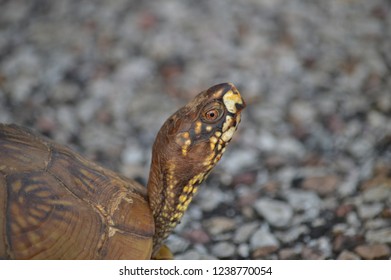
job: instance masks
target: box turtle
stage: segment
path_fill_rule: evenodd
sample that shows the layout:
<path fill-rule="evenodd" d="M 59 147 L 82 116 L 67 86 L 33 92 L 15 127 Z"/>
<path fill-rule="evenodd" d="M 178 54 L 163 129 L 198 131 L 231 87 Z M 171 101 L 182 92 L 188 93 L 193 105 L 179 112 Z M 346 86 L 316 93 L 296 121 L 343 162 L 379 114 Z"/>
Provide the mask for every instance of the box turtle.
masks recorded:
<path fill-rule="evenodd" d="M 147 187 L 87 160 L 70 149 L 38 135 L 27 129 L 14 125 L 0 124 L 0 259 L 161 259 L 173 257 L 163 242 L 181 219 L 200 183 L 204 180 L 221 157 L 239 124 L 241 110 L 245 107 L 245 103 L 237 89 L 230 83 L 223 83 L 212 87 L 196 96 L 192 101 L 168 118 L 158 133 L 153 146 L 151 166 Z"/>

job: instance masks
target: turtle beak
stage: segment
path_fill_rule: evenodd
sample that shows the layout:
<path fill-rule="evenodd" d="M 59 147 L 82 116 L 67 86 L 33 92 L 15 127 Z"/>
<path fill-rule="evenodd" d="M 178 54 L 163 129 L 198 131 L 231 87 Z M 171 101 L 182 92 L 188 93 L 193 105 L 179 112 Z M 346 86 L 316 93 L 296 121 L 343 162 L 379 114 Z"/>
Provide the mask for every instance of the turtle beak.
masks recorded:
<path fill-rule="evenodd" d="M 246 104 L 236 87 L 231 83 L 220 84 L 224 87 L 223 91 L 222 98 L 225 105 L 228 111 L 233 114 L 240 114 L 240 113 L 246 106 Z"/>
<path fill-rule="evenodd" d="M 226 83 L 230 86 L 230 90 L 237 96 L 240 97 L 240 102 L 238 98 L 237 102 L 235 103 L 236 111 L 237 109 L 236 113 L 240 113 L 246 106 L 246 104 L 242 97 L 241 97 L 240 93 L 236 87 L 231 83 Z"/>
<path fill-rule="evenodd" d="M 237 113 L 240 113 L 246 106 L 246 104 L 244 100 L 242 98 L 242 102 L 241 104 L 237 103 L 236 102 L 235 106 L 237 110 Z"/>

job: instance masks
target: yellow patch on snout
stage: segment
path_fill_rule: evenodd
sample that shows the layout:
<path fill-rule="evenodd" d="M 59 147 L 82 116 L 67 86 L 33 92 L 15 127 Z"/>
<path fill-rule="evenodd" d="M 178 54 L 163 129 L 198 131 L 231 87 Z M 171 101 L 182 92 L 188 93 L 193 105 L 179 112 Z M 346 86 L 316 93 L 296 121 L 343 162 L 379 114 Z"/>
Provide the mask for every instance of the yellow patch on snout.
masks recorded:
<path fill-rule="evenodd" d="M 236 129 L 236 127 L 232 127 L 230 128 L 222 134 L 221 138 L 225 143 L 226 141 L 226 143 L 230 141 L 233 136 L 234 133 Z"/>
<path fill-rule="evenodd" d="M 223 97 L 223 101 L 228 111 L 234 114 L 237 113 L 236 103 L 237 104 L 243 104 L 243 102 L 239 94 L 235 93 L 231 90 L 226 93 L 225 93 Z"/>

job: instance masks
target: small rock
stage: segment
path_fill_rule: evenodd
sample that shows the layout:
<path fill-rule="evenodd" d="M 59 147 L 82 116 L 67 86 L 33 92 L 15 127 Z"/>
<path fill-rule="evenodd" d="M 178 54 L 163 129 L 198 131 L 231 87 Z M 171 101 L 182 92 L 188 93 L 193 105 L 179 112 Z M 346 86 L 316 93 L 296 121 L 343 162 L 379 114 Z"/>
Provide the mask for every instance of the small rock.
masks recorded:
<path fill-rule="evenodd" d="M 278 253 L 279 259 L 284 260 L 292 260 L 299 259 L 300 253 L 296 251 L 298 250 L 294 248 L 283 248 L 285 249 L 281 249 Z"/>
<path fill-rule="evenodd" d="M 171 234 L 167 240 L 167 245 L 175 256 L 178 253 L 184 252 L 188 247 L 190 242 L 185 239 L 174 234 Z"/>
<path fill-rule="evenodd" d="M 279 140 L 277 145 L 278 149 L 274 152 L 276 152 L 283 156 L 289 156 L 298 158 L 302 158 L 304 157 L 306 152 L 304 147 L 300 142 L 293 138 L 284 138 L 286 139 L 281 139 Z"/>
<path fill-rule="evenodd" d="M 336 216 L 339 218 L 343 218 L 347 216 L 347 214 L 354 210 L 354 206 L 351 204 L 344 204 L 337 207 L 337 209 L 335 211 Z"/>
<path fill-rule="evenodd" d="M 252 259 L 257 259 L 264 258 L 269 255 L 277 251 L 278 249 L 278 247 L 276 246 L 267 246 L 256 249 L 252 254 Z"/>
<path fill-rule="evenodd" d="M 370 175 L 368 179 L 363 181 L 361 184 L 361 189 L 365 191 L 366 191 L 372 188 L 378 188 L 382 189 L 384 187 L 391 187 L 391 183 L 390 176 L 391 168 L 389 165 L 385 164 L 376 164 L 373 168 L 369 169 L 374 172 L 367 175 Z M 386 146 L 380 149 L 382 153 L 386 149 L 385 147 L 389 146 L 391 142 L 391 135 L 389 135 L 382 139 L 378 145 L 382 146 Z"/>
<path fill-rule="evenodd" d="M 338 252 L 340 252 L 344 250 L 353 248 L 363 243 L 364 241 L 364 237 L 359 235 L 351 236 L 340 234 L 334 238 L 332 247 L 333 251 Z"/>
<path fill-rule="evenodd" d="M 233 173 L 237 173 L 239 167 L 243 168 L 247 166 L 256 166 L 258 161 L 257 154 L 253 149 L 242 149 L 240 150 L 241 151 L 237 150 L 231 152 L 227 152 L 221 161 L 220 165 L 221 165 L 223 169 L 227 172 Z"/>
<path fill-rule="evenodd" d="M 361 245 L 355 248 L 355 252 L 363 258 L 369 260 L 384 258 L 389 256 L 391 252 L 390 248 L 387 245 L 383 244 L 374 244 L 370 245 Z"/>
<path fill-rule="evenodd" d="M 347 224 L 354 228 L 359 228 L 361 225 L 361 221 L 358 216 L 355 212 L 351 212 L 347 215 L 346 220 Z"/>
<path fill-rule="evenodd" d="M 259 223 L 257 222 L 251 222 L 253 223 L 248 223 L 243 225 L 243 226 L 238 227 L 236 231 L 235 232 L 233 240 L 236 244 L 240 244 L 248 241 L 250 237 L 259 226 Z"/>
<path fill-rule="evenodd" d="M 383 205 L 379 203 L 375 203 L 371 204 L 360 204 L 358 207 L 358 215 L 363 219 L 371 219 L 380 214 L 383 209 Z"/>
<path fill-rule="evenodd" d="M 279 243 L 275 236 L 271 233 L 267 227 L 262 227 L 256 231 L 252 236 L 250 239 L 250 244 L 252 249 L 255 250 L 258 248 L 270 246 L 279 246 Z"/>
<path fill-rule="evenodd" d="M 295 210 L 300 212 L 304 212 L 303 215 L 304 221 L 309 221 L 315 218 L 319 215 L 321 205 L 321 201 L 319 197 L 316 193 L 309 191 L 291 190 L 286 193 L 286 197 L 289 203 Z"/>
<path fill-rule="evenodd" d="M 248 206 L 245 206 L 241 208 L 241 212 L 244 219 L 248 220 L 252 220 L 256 218 L 256 214 L 254 209 L 252 207 Z"/>
<path fill-rule="evenodd" d="M 234 176 L 233 181 L 233 185 L 235 186 L 241 184 L 247 185 L 251 185 L 255 183 L 256 181 L 257 176 L 257 172 L 251 171 L 246 172 L 240 173 Z"/>
<path fill-rule="evenodd" d="M 324 260 L 325 258 L 325 257 L 321 251 L 317 249 L 308 247 L 304 247 L 301 253 L 301 257 L 306 260 Z"/>
<path fill-rule="evenodd" d="M 338 224 L 334 224 L 332 228 L 332 233 L 337 235 L 340 234 L 345 233 L 347 230 L 349 226 L 347 224 L 343 223 L 336 223 Z"/>
<path fill-rule="evenodd" d="M 386 208 L 382 210 L 381 216 L 386 219 L 390 219 L 391 217 L 391 208 Z"/>
<path fill-rule="evenodd" d="M 358 256 L 354 253 L 347 250 L 342 251 L 338 256 L 337 259 L 340 260 L 360 260 L 360 257 Z"/>
<path fill-rule="evenodd" d="M 221 242 L 219 243 L 218 243 L 212 247 L 212 254 L 219 258 L 224 258 L 233 257 L 235 253 L 236 248 L 234 244 L 227 242 Z"/>
<path fill-rule="evenodd" d="M 325 176 L 313 177 L 305 178 L 303 182 L 302 183 L 302 188 L 308 190 L 312 190 L 318 193 L 319 195 L 324 196 L 334 193 L 336 189 L 340 182 L 340 181 L 339 177 L 332 175 L 327 175 L 329 176 Z"/>
<path fill-rule="evenodd" d="M 257 195 L 254 193 L 243 193 L 245 194 L 240 194 L 239 198 L 236 202 L 239 207 L 246 207 L 254 204 L 257 199 Z"/>
<path fill-rule="evenodd" d="M 266 131 L 262 131 L 258 138 L 257 145 L 258 143 L 258 148 L 263 151 L 268 152 L 275 151 L 273 150 L 277 149 L 277 143 L 276 139 L 271 133 Z"/>
<path fill-rule="evenodd" d="M 360 173 L 356 170 L 352 170 L 347 177 L 340 185 L 337 190 L 338 194 L 344 197 L 350 195 L 354 194 L 354 193 L 357 189 L 359 179 L 359 175 Z"/>
<path fill-rule="evenodd" d="M 289 110 L 289 114 L 293 121 L 294 122 L 303 125 L 307 125 L 313 122 L 316 115 L 316 112 L 313 106 L 313 105 L 308 102 L 300 101 L 296 101 L 292 103 L 291 102 Z"/>
<path fill-rule="evenodd" d="M 248 244 L 244 243 L 243 243 L 239 245 L 237 249 L 237 252 L 240 257 L 247 259 L 249 257 L 250 253 L 250 248 Z"/>
<path fill-rule="evenodd" d="M 391 188 L 388 188 L 390 187 L 380 185 L 379 187 L 374 187 L 367 190 L 362 194 L 364 202 L 378 202 L 383 201 L 389 197 L 391 196 Z"/>
<path fill-rule="evenodd" d="M 197 243 L 204 244 L 210 242 L 211 238 L 209 236 L 204 230 L 200 229 L 193 229 L 195 230 L 191 230 L 184 233 L 184 236 L 193 243 Z"/>
<path fill-rule="evenodd" d="M 322 251 L 322 255 L 324 258 L 328 258 L 331 256 L 332 252 L 332 245 L 329 237 L 324 236 L 314 241 L 314 245 L 315 243 L 317 250 L 318 248 L 321 253 Z"/>
<path fill-rule="evenodd" d="M 122 155 L 122 160 L 124 164 L 136 164 L 140 165 L 141 161 L 142 163 L 144 159 L 143 149 L 141 149 L 141 147 L 135 143 L 128 143 L 125 149 L 123 150 Z"/>
<path fill-rule="evenodd" d="M 367 242 L 372 243 L 391 243 L 391 228 L 386 228 L 384 229 L 374 230 L 370 230 L 365 234 L 365 238 Z"/>
<path fill-rule="evenodd" d="M 257 201 L 254 205 L 257 212 L 261 215 L 273 226 L 280 227 L 284 227 L 289 226 L 291 220 L 293 215 L 293 211 L 290 205 L 284 202 L 267 198 L 264 198 Z"/>
<path fill-rule="evenodd" d="M 206 212 L 212 211 L 217 208 L 220 203 L 223 202 L 225 197 L 221 190 L 220 190 L 216 188 L 206 188 L 200 192 L 199 193 L 197 198 L 198 203 L 203 211 L 208 211 Z"/>
<path fill-rule="evenodd" d="M 285 231 L 281 232 L 276 232 L 276 235 L 281 242 L 286 243 L 286 244 L 294 241 L 298 239 L 300 235 L 307 233 L 309 231 L 307 226 L 303 225 L 298 225 L 300 226 L 295 226 Z"/>
<path fill-rule="evenodd" d="M 348 147 L 349 152 L 354 156 L 358 158 L 360 158 L 372 153 L 372 151 L 373 143 L 367 139 L 357 138 L 359 139 L 355 139 Z"/>
<path fill-rule="evenodd" d="M 215 256 L 204 253 L 202 253 L 194 249 L 189 249 L 191 250 L 186 251 L 186 253 L 178 255 L 175 256 L 175 259 L 180 260 L 215 260 L 216 258 Z"/>
<path fill-rule="evenodd" d="M 212 218 L 207 220 L 203 223 L 205 227 L 209 234 L 214 235 L 220 234 L 234 229 L 236 226 L 236 222 L 232 219 L 224 217 L 214 217 Z"/>
<path fill-rule="evenodd" d="M 391 224 L 389 218 L 387 219 L 379 218 L 375 218 L 377 219 L 371 219 L 365 222 L 365 228 L 369 230 L 374 230 L 389 227 Z"/>

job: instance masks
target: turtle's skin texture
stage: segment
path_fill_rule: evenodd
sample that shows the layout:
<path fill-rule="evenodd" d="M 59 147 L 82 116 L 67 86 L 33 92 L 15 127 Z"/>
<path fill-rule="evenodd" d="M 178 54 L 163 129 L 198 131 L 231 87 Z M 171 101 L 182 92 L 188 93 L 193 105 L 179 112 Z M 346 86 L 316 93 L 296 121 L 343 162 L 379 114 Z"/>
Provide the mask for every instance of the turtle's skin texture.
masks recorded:
<path fill-rule="evenodd" d="M 153 147 L 151 167 L 147 188 L 134 181 L 89 161 L 67 147 L 60 145 L 29 130 L 15 125 L 0 124 L 0 259 L 137 259 L 170 258 L 170 253 L 162 243 L 181 219 L 199 185 L 203 181 L 220 158 L 240 121 L 240 112 L 246 106 L 237 89 L 231 83 L 224 83 L 210 88 L 196 96 L 195 99 L 168 118 L 158 133 Z"/>

